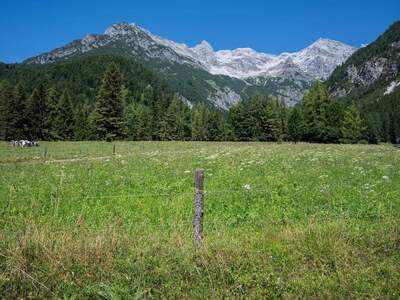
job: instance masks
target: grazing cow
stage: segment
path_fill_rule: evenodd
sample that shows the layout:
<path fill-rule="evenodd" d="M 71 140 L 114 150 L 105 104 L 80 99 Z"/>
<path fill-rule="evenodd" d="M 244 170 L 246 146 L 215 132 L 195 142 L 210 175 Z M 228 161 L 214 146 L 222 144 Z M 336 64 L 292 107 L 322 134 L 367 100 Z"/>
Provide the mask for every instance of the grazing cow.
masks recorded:
<path fill-rule="evenodd" d="M 31 147 L 38 147 L 39 145 L 38 143 L 34 141 L 24 140 L 13 140 L 9 143 L 14 147 L 18 147 L 22 148 Z"/>

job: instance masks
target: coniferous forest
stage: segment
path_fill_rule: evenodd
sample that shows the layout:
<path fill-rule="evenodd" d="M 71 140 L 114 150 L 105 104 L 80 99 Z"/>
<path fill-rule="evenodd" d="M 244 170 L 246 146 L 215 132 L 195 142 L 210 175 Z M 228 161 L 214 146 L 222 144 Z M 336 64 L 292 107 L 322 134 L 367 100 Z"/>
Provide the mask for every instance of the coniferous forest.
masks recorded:
<path fill-rule="evenodd" d="M 19 139 L 42 140 L 162 140 L 225 141 L 300 141 L 322 143 L 365 143 L 394 142 L 399 134 L 398 124 L 393 124 L 388 113 L 378 114 L 360 110 L 355 101 L 348 103 L 337 101 L 331 98 L 325 85 L 320 82 L 316 82 L 300 103 L 294 107 L 287 107 L 276 98 L 266 95 L 257 95 L 244 100 L 231 107 L 228 111 L 222 111 L 202 101 L 191 105 L 174 92 L 161 80 L 140 64 L 128 59 L 107 55 L 80 58 L 43 67 L 16 67 L 9 65 L 0 65 L 0 78 L 8 78 L 0 82 L 0 139 L 5 140 Z"/>

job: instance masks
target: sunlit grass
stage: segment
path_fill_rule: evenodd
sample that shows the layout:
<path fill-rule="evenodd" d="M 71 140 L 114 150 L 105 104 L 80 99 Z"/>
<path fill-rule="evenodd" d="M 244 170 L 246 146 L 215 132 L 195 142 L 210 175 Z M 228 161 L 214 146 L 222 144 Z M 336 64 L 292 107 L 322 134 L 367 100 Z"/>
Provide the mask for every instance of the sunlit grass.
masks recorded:
<path fill-rule="evenodd" d="M 102 143 L 98 142 L 56 143 L 43 142 L 39 148 L 15 149 L 4 143 L 0 145 L 0 298 L 19 298 L 31 295 L 40 298 L 96 298 L 117 299 L 154 297 L 159 298 L 261 298 L 400 298 L 400 225 L 400 151 L 388 145 L 328 145 L 249 143 L 133 142 Z M 193 252 L 191 234 L 194 170 L 199 167 L 205 168 L 205 249 L 200 255 Z"/>

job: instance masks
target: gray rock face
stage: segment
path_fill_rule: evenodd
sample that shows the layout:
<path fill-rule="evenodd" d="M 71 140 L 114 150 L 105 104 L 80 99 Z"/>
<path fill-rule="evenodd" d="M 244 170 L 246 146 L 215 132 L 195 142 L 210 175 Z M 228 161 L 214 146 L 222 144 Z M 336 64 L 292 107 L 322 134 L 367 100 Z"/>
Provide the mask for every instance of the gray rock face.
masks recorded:
<path fill-rule="evenodd" d="M 348 89 L 341 88 L 334 90 L 332 94 L 337 97 L 341 97 L 345 96 L 351 92 L 354 88 L 367 87 L 383 77 L 391 78 L 396 76 L 398 72 L 397 65 L 386 58 L 382 57 L 377 57 L 364 63 L 364 64 L 358 67 L 351 65 L 346 69 L 347 75 L 347 79 L 350 84 Z"/>
<path fill-rule="evenodd" d="M 376 58 L 375 60 L 369 61 L 360 68 L 357 68 L 353 65 L 348 68 L 347 71 L 348 76 L 351 83 L 356 86 L 360 86 L 364 87 L 369 85 L 376 81 L 382 74 L 385 68 L 387 62 L 387 58 Z"/>
<path fill-rule="evenodd" d="M 358 88 L 365 88 L 371 85 L 377 81 L 382 79 L 384 80 L 396 77 L 399 71 L 396 63 L 384 57 L 376 57 L 372 59 L 357 67 L 353 65 L 348 66 L 346 70 L 346 80 L 348 83 L 347 88 L 339 87 L 335 88 L 331 91 L 333 96 L 338 97 L 343 97 L 349 94 L 353 89 Z"/>
<path fill-rule="evenodd" d="M 400 49 L 400 41 L 399 41 L 392 43 L 392 47 L 396 49 Z"/>

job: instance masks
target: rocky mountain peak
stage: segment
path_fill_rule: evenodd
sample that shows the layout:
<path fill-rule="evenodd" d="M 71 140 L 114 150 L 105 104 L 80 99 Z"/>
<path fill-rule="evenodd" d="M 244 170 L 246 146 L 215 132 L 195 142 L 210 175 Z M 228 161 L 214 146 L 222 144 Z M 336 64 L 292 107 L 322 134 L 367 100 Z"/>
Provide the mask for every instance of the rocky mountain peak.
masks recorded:
<path fill-rule="evenodd" d="M 203 41 L 191 49 L 196 50 L 200 50 L 210 52 L 214 52 L 214 50 L 212 46 L 211 47 L 210 43 L 205 40 L 203 40 Z"/>
<path fill-rule="evenodd" d="M 106 29 L 104 33 L 105 35 L 114 36 L 121 36 L 128 35 L 139 30 L 143 30 L 140 27 L 133 23 L 121 22 L 122 23 L 117 23 Z"/>
<path fill-rule="evenodd" d="M 216 59 L 214 50 L 213 47 L 206 41 L 204 39 L 201 43 L 190 49 L 195 53 L 195 59 L 196 59 L 207 68 L 215 63 Z"/>

